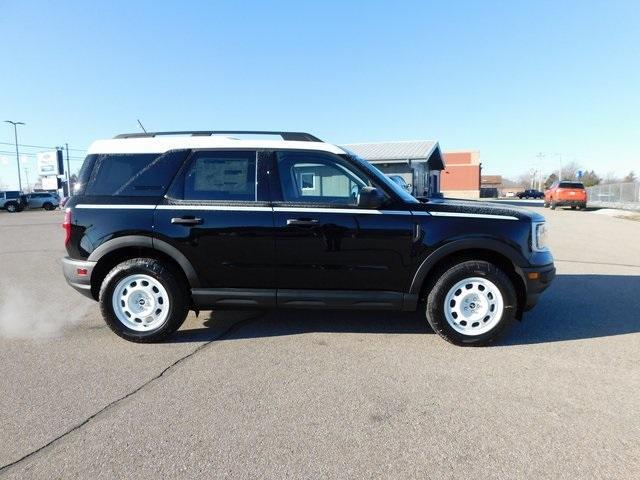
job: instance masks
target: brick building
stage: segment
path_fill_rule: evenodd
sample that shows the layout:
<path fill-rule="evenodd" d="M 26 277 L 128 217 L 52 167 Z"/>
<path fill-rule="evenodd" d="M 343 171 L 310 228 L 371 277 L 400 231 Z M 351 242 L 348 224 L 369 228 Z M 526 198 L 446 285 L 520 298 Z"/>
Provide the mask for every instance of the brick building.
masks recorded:
<path fill-rule="evenodd" d="M 441 172 L 440 181 L 440 189 L 445 197 L 456 198 L 480 198 L 481 174 L 480 151 L 455 151 L 444 153 L 444 159 L 445 169 Z"/>

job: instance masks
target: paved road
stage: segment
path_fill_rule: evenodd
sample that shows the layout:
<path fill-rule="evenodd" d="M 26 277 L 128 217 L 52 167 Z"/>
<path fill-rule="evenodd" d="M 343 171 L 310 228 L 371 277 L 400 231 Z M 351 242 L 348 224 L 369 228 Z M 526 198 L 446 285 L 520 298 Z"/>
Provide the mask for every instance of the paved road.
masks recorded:
<path fill-rule="evenodd" d="M 134 345 L 119 339 L 104 327 L 95 305 L 64 286 L 59 267 L 62 239 L 61 212 L 0 213 L 0 467 L 1 478 L 503 478 L 638 478 L 640 458 L 640 223 L 586 212 L 547 211 L 559 276 L 540 304 L 495 347 L 476 349 L 455 348 L 432 333 L 419 315 L 378 313 L 290 312 L 251 313 L 227 312 L 190 318 L 172 341 L 161 345 Z"/>

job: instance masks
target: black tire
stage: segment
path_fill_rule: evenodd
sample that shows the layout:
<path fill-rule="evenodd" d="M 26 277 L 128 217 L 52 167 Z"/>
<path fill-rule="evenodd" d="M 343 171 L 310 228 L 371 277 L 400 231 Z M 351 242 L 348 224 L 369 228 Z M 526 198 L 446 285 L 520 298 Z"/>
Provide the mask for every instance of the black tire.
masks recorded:
<path fill-rule="evenodd" d="M 544 209 L 545 208 L 549 208 L 549 203 L 547 203 L 546 200 L 543 204 Z"/>
<path fill-rule="evenodd" d="M 482 346 L 490 344 L 497 338 L 513 323 L 517 310 L 517 297 L 513 283 L 503 271 L 493 264 L 485 261 L 471 260 L 454 265 L 445 270 L 430 290 L 426 302 L 426 318 L 433 330 L 450 343 L 461 346 Z M 466 335 L 454 329 L 447 320 L 445 314 L 445 302 L 448 292 L 459 282 L 471 277 L 480 277 L 493 283 L 501 293 L 503 300 L 503 307 L 502 316 L 492 329 L 479 335 Z"/>
<path fill-rule="evenodd" d="M 574 206 L 573 204 L 571 207 L 571 210 L 575 210 L 576 208 L 575 204 Z"/>
<path fill-rule="evenodd" d="M 10 213 L 15 213 L 19 211 L 18 205 L 17 204 L 13 202 L 8 202 L 10 203 L 5 204 L 5 209 Z"/>
<path fill-rule="evenodd" d="M 555 210 L 557 206 L 557 204 L 553 199 L 550 203 L 550 208 L 551 210 Z"/>
<path fill-rule="evenodd" d="M 43 209 L 49 211 L 54 209 L 54 208 L 53 204 L 47 202 L 43 204 Z"/>
<path fill-rule="evenodd" d="M 100 308 L 104 319 L 111 330 L 121 337 L 132 342 L 147 343 L 158 342 L 164 340 L 174 333 L 183 324 L 189 309 L 189 297 L 187 289 L 179 279 L 177 274 L 157 260 L 148 258 L 135 258 L 123 262 L 114 267 L 107 275 L 102 283 L 99 295 Z M 140 332 L 129 328 L 119 320 L 113 308 L 112 299 L 117 284 L 123 279 L 136 273 L 148 275 L 153 278 L 164 287 L 168 295 L 169 314 L 163 324 L 153 330 Z"/>

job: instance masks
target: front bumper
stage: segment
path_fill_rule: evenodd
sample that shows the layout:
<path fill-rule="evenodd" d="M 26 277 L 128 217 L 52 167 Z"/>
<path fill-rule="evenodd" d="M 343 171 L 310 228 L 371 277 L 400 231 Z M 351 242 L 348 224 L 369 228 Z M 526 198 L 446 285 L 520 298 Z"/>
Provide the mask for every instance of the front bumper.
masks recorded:
<path fill-rule="evenodd" d="M 555 277 L 556 270 L 554 264 L 552 263 L 548 265 L 525 268 L 521 268 L 526 288 L 526 301 L 524 309 L 526 311 L 534 307 L 543 291 L 547 289 Z"/>
<path fill-rule="evenodd" d="M 94 300 L 91 290 L 91 274 L 97 262 L 72 259 L 68 257 L 64 257 L 62 260 L 63 273 L 68 284 L 85 296 Z"/>

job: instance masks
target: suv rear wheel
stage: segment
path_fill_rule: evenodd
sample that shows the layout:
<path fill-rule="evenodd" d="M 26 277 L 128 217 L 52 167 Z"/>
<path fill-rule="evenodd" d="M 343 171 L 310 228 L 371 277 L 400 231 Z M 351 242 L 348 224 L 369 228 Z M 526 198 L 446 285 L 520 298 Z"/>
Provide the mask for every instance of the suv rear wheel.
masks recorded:
<path fill-rule="evenodd" d="M 47 202 L 43 204 L 43 209 L 49 211 L 54 209 L 54 205 L 52 203 L 48 202 Z"/>
<path fill-rule="evenodd" d="M 479 346 L 491 343 L 512 323 L 517 309 L 517 299 L 515 289 L 509 277 L 495 265 L 485 261 L 467 261 L 451 267 L 444 272 L 432 288 L 427 298 L 426 313 L 427 320 L 435 332 L 451 343 L 464 346 Z"/>
<path fill-rule="evenodd" d="M 165 339 L 177 330 L 183 323 L 188 312 L 188 297 L 186 289 L 182 286 L 173 272 L 155 259 L 137 258 L 120 263 L 110 271 L 103 281 L 99 296 L 101 312 L 108 326 L 118 335 L 130 341 L 139 342 L 157 342 Z"/>

